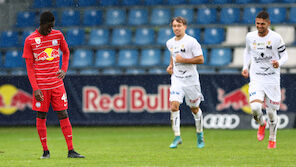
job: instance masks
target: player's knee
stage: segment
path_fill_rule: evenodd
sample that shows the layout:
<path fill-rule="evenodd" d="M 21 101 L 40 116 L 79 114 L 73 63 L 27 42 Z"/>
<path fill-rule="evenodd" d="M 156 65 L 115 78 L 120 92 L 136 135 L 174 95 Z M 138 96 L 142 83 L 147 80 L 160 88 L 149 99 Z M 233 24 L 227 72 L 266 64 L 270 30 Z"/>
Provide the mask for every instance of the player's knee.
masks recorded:
<path fill-rule="evenodd" d="M 179 105 L 175 103 L 172 103 L 171 106 L 171 111 L 174 112 L 179 110 Z"/>
<path fill-rule="evenodd" d="M 58 118 L 59 120 L 63 119 L 68 118 L 68 114 L 66 110 L 62 110 L 64 111 L 57 111 Z"/>
<path fill-rule="evenodd" d="M 253 115 L 258 115 L 261 111 L 262 113 L 261 109 L 262 111 L 262 104 L 258 102 L 254 102 L 250 104 Z"/>
<path fill-rule="evenodd" d="M 277 118 L 277 113 L 276 109 L 269 107 L 266 109 L 266 112 L 271 123 L 275 122 Z"/>
<path fill-rule="evenodd" d="M 192 106 L 191 111 L 193 114 L 197 114 L 199 110 L 199 107 L 193 107 Z"/>
<path fill-rule="evenodd" d="M 47 114 L 48 113 L 44 112 L 37 111 L 37 118 L 44 119 L 46 119 Z"/>

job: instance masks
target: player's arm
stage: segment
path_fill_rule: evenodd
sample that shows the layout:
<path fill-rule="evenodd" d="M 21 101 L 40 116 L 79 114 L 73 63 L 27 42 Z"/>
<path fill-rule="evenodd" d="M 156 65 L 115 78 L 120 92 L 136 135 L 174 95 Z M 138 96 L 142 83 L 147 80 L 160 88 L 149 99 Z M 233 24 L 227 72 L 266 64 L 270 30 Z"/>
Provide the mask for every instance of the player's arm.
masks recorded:
<path fill-rule="evenodd" d="M 244 57 L 243 64 L 243 68 L 241 73 L 244 78 L 248 78 L 249 77 L 249 73 L 248 70 L 251 58 L 250 53 L 250 48 L 248 47 L 248 43 L 246 39 L 246 47 L 244 51 Z"/>
<path fill-rule="evenodd" d="M 176 56 L 176 63 L 180 63 L 193 64 L 202 64 L 204 63 L 204 59 L 203 55 L 196 56 L 192 58 L 184 58 L 179 54 L 177 55 Z"/>
<path fill-rule="evenodd" d="M 63 35 L 62 35 L 60 48 L 63 53 L 62 64 L 62 68 L 57 72 L 58 76 L 58 78 L 63 79 L 64 79 L 65 76 L 68 68 L 69 60 L 70 51 L 69 50 L 68 45 Z"/>
<path fill-rule="evenodd" d="M 34 95 L 37 101 L 43 101 L 43 95 L 39 87 L 38 86 L 37 81 L 35 75 L 35 71 L 33 66 L 34 62 L 33 57 L 32 48 L 28 40 L 26 38 L 23 54 L 23 58 L 25 58 L 27 71 L 27 74 L 31 85 L 34 93 Z"/>
<path fill-rule="evenodd" d="M 277 68 L 283 65 L 288 59 L 288 54 L 286 50 L 286 47 L 284 43 L 282 37 L 280 43 L 280 45 L 277 49 L 279 57 L 279 60 L 273 60 L 272 63 L 273 67 L 276 68 Z"/>
<path fill-rule="evenodd" d="M 173 60 L 171 55 L 170 58 L 170 63 L 168 67 L 167 68 L 167 72 L 171 75 L 173 72 Z"/>

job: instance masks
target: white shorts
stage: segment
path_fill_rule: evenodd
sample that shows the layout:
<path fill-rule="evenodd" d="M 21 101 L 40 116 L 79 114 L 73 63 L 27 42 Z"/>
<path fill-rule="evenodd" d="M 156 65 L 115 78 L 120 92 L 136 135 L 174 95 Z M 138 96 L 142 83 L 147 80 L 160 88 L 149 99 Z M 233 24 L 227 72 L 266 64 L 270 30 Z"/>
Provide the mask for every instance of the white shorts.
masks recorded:
<path fill-rule="evenodd" d="M 194 107 L 199 107 L 200 103 L 204 100 L 203 94 L 202 96 L 200 85 L 192 85 L 194 86 L 181 87 L 175 86 L 171 86 L 170 89 L 170 99 L 169 97 L 170 102 L 175 101 L 179 102 L 180 104 L 183 103 L 184 95 L 185 97 L 186 104 L 191 108 Z"/>
<path fill-rule="evenodd" d="M 257 99 L 263 101 L 265 100 L 267 106 L 273 108 L 277 110 L 280 108 L 281 94 L 280 85 L 264 85 L 252 82 L 250 82 L 249 87 L 249 100 L 250 102 Z"/>

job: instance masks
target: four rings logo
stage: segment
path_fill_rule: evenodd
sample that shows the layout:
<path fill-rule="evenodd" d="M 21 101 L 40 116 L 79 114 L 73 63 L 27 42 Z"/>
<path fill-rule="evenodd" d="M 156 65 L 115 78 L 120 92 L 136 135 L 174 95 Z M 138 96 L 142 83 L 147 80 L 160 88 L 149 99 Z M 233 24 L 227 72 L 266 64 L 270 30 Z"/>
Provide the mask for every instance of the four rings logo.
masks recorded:
<path fill-rule="evenodd" d="M 234 129 L 239 125 L 240 121 L 240 117 L 234 114 L 209 114 L 204 117 L 204 126 L 205 128 L 222 129 Z"/>
<path fill-rule="evenodd" d="M 278 126 L 277 124 L 278 129 L 282 129 L 287 127 L 289 123 L 289 118 L 288 116 L 284 114 L 280 114 L 279 116 L 278 114 Z M 252 128 L 257 129 L 258 129 L 258 125 L 259 126 L 253 118 L 251 121 L 251 124 Z M 265 114 L 264 118 L 267 123 L 268 121 L 268 116 L 266 115 Z M 269 126 L 269 124 L 267 124 L 266 128 L 270 127 Z"/>

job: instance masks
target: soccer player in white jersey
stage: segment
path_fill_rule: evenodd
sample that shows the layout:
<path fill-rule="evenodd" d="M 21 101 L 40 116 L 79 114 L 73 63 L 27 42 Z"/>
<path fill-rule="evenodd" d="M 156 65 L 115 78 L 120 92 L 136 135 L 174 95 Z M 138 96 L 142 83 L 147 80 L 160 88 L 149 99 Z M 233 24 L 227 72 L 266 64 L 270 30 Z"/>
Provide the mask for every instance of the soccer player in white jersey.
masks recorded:
<path fill-rule="evenodd" d="M 250 75 L 249 92 L 249 99 L 252 112 L 254 119 L 258 122 L 259 126 L 257 134 L 257 139 L 260 141 L 264 139 L 266 123 L 263 119 L 262 106 L 265 99 L 266 105 L 266 112 L 268 116 L 268 121 L 270 130 L 268 147 L 269 149 L 276 148 L 276 137 L 278 120 L 277 115 L 277 111 L 280 106 L 281 95 L 280 84 L 280 67 L 287 61 L 288 57 L 286 50 L 285 44 L 281 36 L 277 33 L 269 29 L 270 23 L 269 14 L 265 11 L 261 11 L 256 17 L 255 23 L 258 31 L 249 32 L 246 37 L 246 48 L 244 54 L 244 64 L 242 72 L 242 76 L 246 78 Z M 250 73 L 248 69 L 250 63 Z"/>
<path fill-rule="evenodd" d="M 167 67 L 167 71 L 171 76 L 170 98 L 171 116 L 172 129 L 173 129 L 175 137 L 169 148 L 177 148 L 178 144 L 181 144 L 182 142 L 180 130 L 180 114 L 179 107 L 185 97 L 186 104 L 190 107 L 195 121 L 197 136 L 197 148 L 204 148 L 203 129 L 203 118 L 201 108 L 200 110 L 199 105 L 204 99 L 201 90 L 199 79 L 199 75 L 196 68 L 196 64 L 203 64 L 204 60 L 202 50 L 200 45 L 196 39 L 186 34 L 185 31 L 187 27 L 187 22 L 185 18 L 180 17 L 176 17 L 171 20 L 171 25 L 175 36 L 167 41 L 166 45 L 170 52 L 171 57 L 169 66 Z"/>

